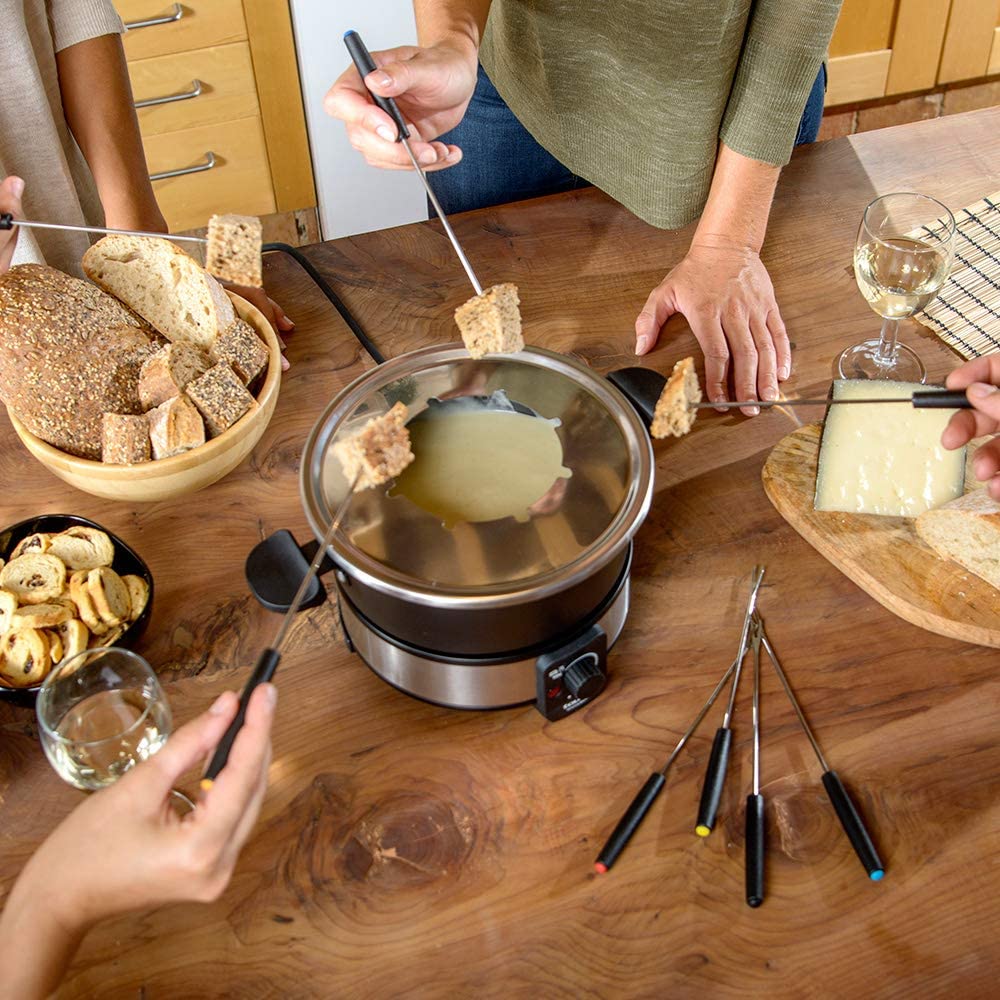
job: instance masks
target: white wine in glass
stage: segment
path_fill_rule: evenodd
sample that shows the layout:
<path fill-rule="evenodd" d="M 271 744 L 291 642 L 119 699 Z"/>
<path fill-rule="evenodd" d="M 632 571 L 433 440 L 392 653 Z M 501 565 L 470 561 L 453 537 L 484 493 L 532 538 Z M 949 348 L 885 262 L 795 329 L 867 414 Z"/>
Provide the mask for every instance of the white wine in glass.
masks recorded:
<path fill-rule="evenodd" d="M 171 731 L 171 715 L 168 703 L 152 669 L 142 658 L 128 650 L 112 647 L 87 650 L 55 667 L 42 685 L 36 705 L 43 747 L 53 767 L 65 781 L 83 790 L 92 791 L 113 783 L 127 771 L 162 748 Z"/>
<path fill-rule="evenodd" d="M 838 367 L 841 378 L 883 379 L 923 383 L 927 372 L 918 356 L 909 348 L 898 343 L 898 321 L 923 309 L 938 293 L 947 278 L 953 260 L 955 224 L 952 214 L 943 204 L 927 196 L 911 193 L 897 193 L 878 198 L 866 208 L 857 237 L 854 258 L 854 271 L 859 288 L 872 309 L 883 318 L 881 336 L 846 349 L 839 357 Z"/>

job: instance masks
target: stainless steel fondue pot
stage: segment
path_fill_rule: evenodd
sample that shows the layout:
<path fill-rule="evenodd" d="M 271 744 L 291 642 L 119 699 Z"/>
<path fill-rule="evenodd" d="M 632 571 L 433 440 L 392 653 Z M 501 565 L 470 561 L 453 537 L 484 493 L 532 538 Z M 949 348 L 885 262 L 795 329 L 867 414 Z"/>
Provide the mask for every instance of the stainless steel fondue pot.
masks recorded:
<path fill-rule="evenodd" d="M 331 402 L 316 423 L 306 443 L 300 469 L 301 498 L 312 530 L 320 539 L 348 486 L 331 445 L 402 400 L 412 419 L 427 408 L 469 397 L 484 401 L 500 389 L 517 409 L 557 422 L 565 466 L 572 471 L 532 507 L 531 517 L 523 523 L 511 518 L 445 527 L 439 519 L 386 488 L 366 490 L 353 497 L 330 549 L 342 622 L 350 645 L 373 671 L 401 690 L 436 703 L 461 708 L 493 708 L 534 701 L 549 718 L 559 718 L 586 703 L 604 688 L 607 651 L 622 630 L 628 608 L 631 541 L 648 512 L 653 488 L 652 450 L 643 420 L 620 390 L 577 360 L 538 348 L 475 360 L 460 346 L 430 347 L 395 358 L 360 376 Z"/>

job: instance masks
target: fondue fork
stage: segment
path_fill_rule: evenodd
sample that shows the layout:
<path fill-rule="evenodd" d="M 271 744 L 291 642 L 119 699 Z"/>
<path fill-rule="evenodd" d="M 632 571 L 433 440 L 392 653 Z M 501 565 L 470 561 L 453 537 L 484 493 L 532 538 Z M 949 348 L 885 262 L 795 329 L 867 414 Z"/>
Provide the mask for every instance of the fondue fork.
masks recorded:
<path fill-rule="evenodd" d="M 689 728 L 680 738 L 661 771 L 652 773 L 628 807 L 602 849 L 594 865 L 595 871 L 602 874 L 611 868 L 639 826 L 665 784 L 668 772 L 683 747 L 696 730 L 746 653 L 745 644 L 740 650 L 738 657 L 728 668 Z"/>
<path fill-rule="evenodd" d="M 732 736 L 730 725 L 741 675 L 743 657 L 741 656 L 733 678 L 728 705 L 720 728 L 716 731 L 703 783 L 695 832 L 702 837 L 708 836 L 714 827 L 727 769 Z M 765 573 L 764 566 L 755 566 L 751 578 L 751 589 L 740 639 L 740 650 L 745 650 L 752 617 L 755 613 L 757 596 Z"/>
<path fill-rule="evenodd" d="M 282 645 L 298 610 L 317 574 L 320 565 L 342 521 L 360 477 L 360 473 L 354 480 L 338 507 L 316 551 L 315 555 L 294 596 L 283 618 L 272 645 L 261 652 L 254 669 L 241 694 L 238 711 L 216 748 L 200 783 L 201 790 L 208 791 L 212 786 L 215 779 L 226 765 L 233 744 L 244 723 L 246 710 L 253 691 L 261 684 L 271 680 L 280 661 Z"/>
<path fill-rule="evenodd" d="M 107 234 L 149 237 L 181 242 L 195 243 L 203 245 L 207 244 L 207 239 L 202 237 L 183 236 L 165 233 L 107 228 L 92 226 L 83 226 L 64 224 L 47 223 L 18 219 L 14 219 L 10 213 L 2 213 L 0 217 L 0 230 L 9 230 L 14 226 L 26 228 L 44 229 Z"/>
<path fill-rule="evenodd" d="M 483 295 L 482 287 L 430 185 L 425 173 L 417 161 L 409 142 L 410 132 L 396 103 L 392 98 L 386 98 L 374 94 L 368 91 L 374 103 L 391 117 L 397 128 L 398 132 L 396 141 L 402 144 L 408 155 L 415 171 L 420 179 L 450 241 L 477 295 Z M 362 80 L 377 68 L 366 46 L 357 32 L 350 29 L 344 36 L 344 42 Z"/>
<path fill-rule="evenodd" d="M 814 406 L 898 403 L 911 403 L 914 408 L 972 409 L 973 407 L 964 390 L 930 389 L 915 391 L 910 397 L 837 399 L 819 398 L 781 399 L 772 401 L 754 400 L 715 402 L 704 401 L 688 406 L 694 409 L 734 409 L 753 406 L 768 408 L 790 406 Z"/>
<path fill-rule="evenodd" d="M 755 614 L 752 633 L 753 676 L 752 728 L 753 738 L 752 767 L 752 791 L 746 801 L 745 836 L 745 871 L 746 901 L 751 908 L 759 907 L 764 900 L 765 844 L 765 808 L 764 799 L 760 792 L 760 725 L 759 702 L 760 670 L 760 651 L 762 636 L 762 620 Z"/>
<path fill-rule="evenodd" d="M 883 878 L 885 870 L 882 862 L 860 815 L 836 772 L 830 768 L 807 721 L 795 695 L 761 624 L 761 642 L 780 680 L 823 770 L 822 782 L 841 824 L 870 879 L 877 882 Z"/>

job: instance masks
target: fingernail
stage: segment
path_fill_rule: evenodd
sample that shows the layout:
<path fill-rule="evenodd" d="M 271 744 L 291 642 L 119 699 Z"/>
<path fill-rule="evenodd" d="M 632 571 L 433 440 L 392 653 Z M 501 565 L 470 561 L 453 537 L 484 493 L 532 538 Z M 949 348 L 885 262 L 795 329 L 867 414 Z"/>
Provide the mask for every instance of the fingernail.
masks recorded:
<path fill-rule="evenodd" d="M 651 345 L 651 336 L 644 334 L 638 336 L 637 339 L 635 353 L 638 355 L 643 355 L 648 351 Z"/>
<path fill-rule="evenodd" d="M 290 367 L 290 364 L 286 358 L 282 355 L 281 362 L 281 367 L 282 371 L 288 371 Z"/>
<path fill-rule="evenodd" d="M 269 683 L 262 685 L 265 692 L 265 698 L 268 705 L 272 710 L 276 706 L 278 698 L 278 692 L 276 686 Z"/>
<path fill-rule="evenodd" d="M 370 78 L 374 84 L 380 87 L 387 87 L 391 85 L 393 81 L 391 76 L 385 72 L 380 73 L 375 73 L 371 74 Z"/>
<path fill-rule="evenodd" d="M 216 715 L 220 715 L 224 713 L 225 709 L 225 703 L 227 699 L 228 692 L 225 692 L 214 701 L 209 710 L 209 714 Z"/>
<path fill-rule="evenodd" d="M 762 393 L 762 399 L 769 401 L 773 401 L 778 399 L 778 391 L 776 387 L 768 385 L 764 389 Z"/>
<path fill-rule="evenodd" d="M 967 389 L 967 394 L 969 398 L 979 399 L 983 399 L 997 392 L 998 388 L 992 385 L 981 383 L 972 383 Z"/>
<path fill-rule="evenodd" d="M 447 157 L 447 161 L 451 163 L 455 163 L 461 160 L 462 156 L 461 150 L 454 150 L 449 153 Z"/>
<path fill-rule="evenodd" d="M 388 126 L 384 125 L 379 125 L 375 130 L 377 135 L 386 141 L 395 142 L 396 137 Z"/>
<path fill-rule="evenodd" d="M 790 373 L 788 365 L 781 365 L 778 370 L 778 377 L 780 380 L 784 380 L 788 378 Z"/>
<path fill-rule="evenodd" d="M 721 403 L 726 401 L 724 397 L 720 396 L 715 396 L 712 400 L 713 403 Z M 724 413 L 728 413 L 728 408 L 724 407 L 716 407 L 716 412 Z"/>
<path fill-rule="evenodd" d="M 760 408 L 756 406 L 748 408 L 748 414 L 751 416 L 755 416 L 760 414 Z"/>
<path fill-rule="evenodd" d="M 10 189 L 16 198 L 20 199 L 23 194 L 25 187 L 25 181 L 19 177 L 15 176 L 10 179 Z"/>
<path fill-rule="evenodd" d="M 437 163 L 437 153 L 432 149 L 426 149 L 419 155 L 419 162 L 426 165 Z"/>

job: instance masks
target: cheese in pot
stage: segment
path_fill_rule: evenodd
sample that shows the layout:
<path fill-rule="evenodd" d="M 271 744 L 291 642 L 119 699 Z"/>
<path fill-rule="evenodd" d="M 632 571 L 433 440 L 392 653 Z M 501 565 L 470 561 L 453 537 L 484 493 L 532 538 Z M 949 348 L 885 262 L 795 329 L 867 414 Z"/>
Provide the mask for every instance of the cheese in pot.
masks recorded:
<path fill-rule="evenodd" d="M 917 409 L 910 405 L 890 403 L 829 407 L 819 453 L 815 509 L 913 517 L 962 495 L 964 489 L 965 449 L 947 451 L 940 445 L 941 435 L 954 410 Z M 910 397 L 914 391 L 927 388 L 920 384 L 883 381 L 841 380 L 833 382 L 833 399 Z"/>

